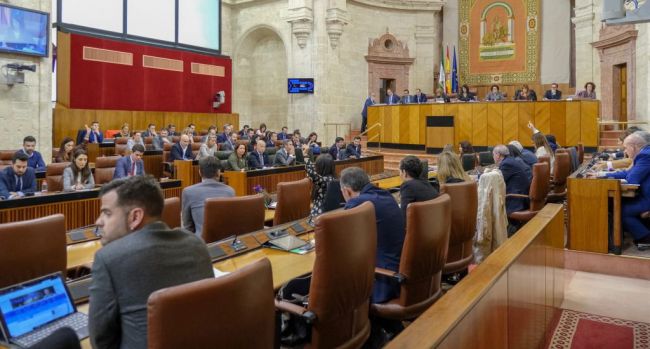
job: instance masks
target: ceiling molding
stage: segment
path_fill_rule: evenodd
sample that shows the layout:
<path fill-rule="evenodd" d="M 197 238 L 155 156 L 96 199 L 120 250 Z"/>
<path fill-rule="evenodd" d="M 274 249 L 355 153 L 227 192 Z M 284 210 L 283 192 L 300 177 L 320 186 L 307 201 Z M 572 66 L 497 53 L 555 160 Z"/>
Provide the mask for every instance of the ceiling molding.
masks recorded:
<path fill-rule="evenodd" d="M 349 0 L 350 2 L 354 2 L 366 5 L 366 6 L 391 9 L 418 11 L 440 11 L 447 1 L 445 0 Z"/>

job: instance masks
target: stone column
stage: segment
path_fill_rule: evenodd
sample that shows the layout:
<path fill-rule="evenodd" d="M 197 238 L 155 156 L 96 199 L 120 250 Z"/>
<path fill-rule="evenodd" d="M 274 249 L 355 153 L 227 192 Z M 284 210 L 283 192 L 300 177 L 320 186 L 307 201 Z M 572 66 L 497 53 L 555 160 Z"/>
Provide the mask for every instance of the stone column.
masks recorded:
<path fill-rule="evenodd" d="M 595 17 L 594 12 L 594 6 L 591 1 L 581 0 L 576 2 L 575 15 L 571 20 L 575 26 L 576 48 L 576 91 L 581 90 L 583 85 L 589 81 L 593 81 L 598 85 L 599 75 L 599 60 L 591 44 L 597 39 L 594 36 Z"/>
<path fill-rule="evenodd" d="M 300 48 L 304 49 L 307 44 L 307 40 L 312 32 L 313 26 L 313 5 L 312 0 L 289 0 L 288 17 L 285 19 L 291 24 L 292 34 L 296 37 L 298 45 Z"/>
<path fill-rule="evenodd" d="M 329 38 L 330 46 L 334 49 L 338 47 L 340 38 L 343 33 L 344 27 L 348 24 L 349 20 L 346 3 L 346 0 L 329 0 L 326 17 L 326 25 Z"/>
<path fill-rule="evenodd" d="M 409 86 L 412 93 L 415 93 L 415 88 L 420 88 L 423 92 L 428 94 L 434 92 L 433 81 L 434 65 L 437 57 L 440 57 L 440 38 L 439 33 L 440 33 L 442 17 L 439 11 L 421 13 L 417 14 L 415 38 L 416 46 L 415 48 L 416 56 L 413 75 L 414 79 L 412 79 Z"/>

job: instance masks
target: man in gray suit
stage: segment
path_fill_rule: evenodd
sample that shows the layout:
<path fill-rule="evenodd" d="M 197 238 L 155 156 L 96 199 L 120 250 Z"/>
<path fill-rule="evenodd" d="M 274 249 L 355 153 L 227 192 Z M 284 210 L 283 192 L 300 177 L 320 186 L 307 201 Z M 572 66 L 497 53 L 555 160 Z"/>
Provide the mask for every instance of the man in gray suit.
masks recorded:
<path fill-rule="evenodd" d="M 229 186 L 218 181 L 220 174 L 221 166 L 221 162 L 213 156 L 208 156 L 199 160 L 199 173 L 202 178 L 202 182 L 185 188 L 182 193 L 182 214 L 183 228 L 195 233 L 197 237 L 201 237 L 204 217 L 205 200 L 209 198 L 222 197 L 231 197 L 235 196 L 234 189 Z"/>
<path fill-rule="evenodd" d="M 276 153 L 274 162 L 273 166 L 286 166 L 293 165 L 295 161 L 295 150 L 293 144 L 291 140 L 283 140 L 281 147 Z"/>
<path fill-rule="evenodd" d="M 92 270 L 92 283 L 89 290 L 90 295 L 89 326 L 92 347 L 96 349 L 112 348 L 147 349 L 147 301 L 150 294 L 157 290 L 203 279 L 214 277 L 210 256 L 204 242 L 184 230 L 171 230 L 161 219 L 164 202 L 163 194 L 156 180 L 150 176 L 135 176 L 113 181 L 103 186 L 100 192 L 101 204 L 100 214 L 95 224 L 103 230 L 101 241 L 103 246 L 95 255 Z"/>

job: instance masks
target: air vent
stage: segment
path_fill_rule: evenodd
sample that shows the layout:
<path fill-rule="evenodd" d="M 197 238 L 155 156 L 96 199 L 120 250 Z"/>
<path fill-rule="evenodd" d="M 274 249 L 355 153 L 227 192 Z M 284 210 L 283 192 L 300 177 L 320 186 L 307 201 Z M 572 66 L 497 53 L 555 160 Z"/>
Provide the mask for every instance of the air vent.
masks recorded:
<path fill-rule="evenodd" d="M 106 63 L 126 65 L 133 66 L 133 53 L 102 49 L 93 47 L 83 46 L 83 58 L 84 60 L 101 62 Z"/>
<path fill-rule="evenodd" d="M 225 68 L 222 66 L 212 65 L 192 62 L 191 65 L 191 72 L 194 74 L 206 75 L 220 77 L 225 77 Z"/>
<path fill-rule="evenodd" d="M 170 71 L 183 72 L 184 68 L 183 67 L 183 61 L 179 60 L 165 58 L 153 56 L 143 55 L 143 67 Z"/>

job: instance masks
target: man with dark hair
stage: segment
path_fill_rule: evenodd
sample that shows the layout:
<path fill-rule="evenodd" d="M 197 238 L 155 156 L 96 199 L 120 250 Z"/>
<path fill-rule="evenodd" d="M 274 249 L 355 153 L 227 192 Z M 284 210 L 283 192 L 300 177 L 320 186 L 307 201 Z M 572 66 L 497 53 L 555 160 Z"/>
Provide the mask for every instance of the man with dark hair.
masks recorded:
<path fill-rule="evenodd" d="M 201 238 L 204 215 L 205 200 L 209 198 L 222 197 L 232 197 L 236 195 L 232 187 L 219 182 L 220 173 L 222 169 L 221 162 L 213 156 L 208 156 L 199 160 L 199 173 L 202 179 L 201 182 L 185 188 L 182 193 L 182 210 L 183 228 L 194 233 Z"/>
<path fill-rule="evenodd" d="M 293 131 L 292 135 L 292 139 L 293 145 L 297 148 L 301 148 L 302 145 L 306 143 L 305 142 L 304 138 L 301 137 L 301 135 L 300 131 L 296 129 L 296 130 Z"/>
<path fill-rule="evenodd" d="M 230 138 L 232 131 L 232 125 L 230 124 L 225 124 L 223 127 L 223 133 L 217 135 L 217 143 L 222 144 L 220 143 L 224 143 Z"/>
<path fill-rule="evenodd" d="M 147 128 L 147 130 L 143 133 L 140 135 L 145 138 L 147 137 L 151 137 L 153 138 L 157 137 L 158 133 L 156 131 L 156 125 L 152 123 L 150 123 Z"/>
<path fill-rule="evenodd" d="M 244 125 L 242 129 L 239 131 L 239 135 L 242 140 L 247 139 L 248 139 L 248 131 L 250 127 L 249 125 Z"/>
<path fill-rule="evenodd" d="M 373 202 L 375 210 L 377 233 L 377 243 L 376 266 L 397 272 L 398 271 L 405 234 L 405 227 L 404 218 L 393 196 L 387 191 L 376 187 L 370 183 L 368 175 L 359 167 L 348 167 L 341 172 L 340 183 L 341 191 L 346 202 L 345 209 L 349 209 L 358 206 L 367 201 Z M 399 284 L 388 278 L 378 276 L 374 284 L 371 303 L 381 303 L 397 297 L 400 289 Z"/>
<path fill-rule="evenodd" d="M 351 158 L 349 157 L 354 157 L 358 159 L 361 158 L 361 137 L 359 136 L 355 136 L 352 143 L 347 145 L 346 152 L 346 157 Z"/>
<path fill-rule="evenodd" d="M 269 161 L 268 155 L 265 153 L 266 147 L 266 143 L 263 139 L 258 139 L 255 144 L 253 151 L 250 152 L 248 156 L 248 163 L 250 169 L 262 169 L 266 167 L 270 167 L 273 165 Z"/>
<path fill-rule="evenodd" d="M 29 194 L 33 194 L 36 190 L 36 181 L 34 169 L 28 166 L 28 156 L 22 152 L 18 152 L 13 155 L 12 161 L 12 165 L 4 169 L 0 174 L 0 200 L 7 199 L 12 199 L 22 197 Z"/>
<path fill-rule="evenodd" d="M 85 129 L 81 134 L 81 141 L 88 143 L 103 143 L 103 135 L 100 129 L 98 121 L 93 121 L 90 128 L 88 125 L 84 125 Z"/>
<path fill-rule="evenodd" d="M 168 132 L 168 136 L 171 137 L 179 135 L 176 132 L 176 126 L 173 124 L 169 124 L 167 127 Z"/>
<path fill-rule="evenodd" d="M 46 165 L 43 159 L 41 154 L 35 150 L 36 144 L 36 139 L 32 136 L 26 136 L 23 140 L 23 148 L 17 152 L 21 152 L 28 156 L 28 166 L 32 168 L 36 171 L 42 172 L 46 170 Z"/>
<path fill-rule="evenodd" d="M 172 142 L 169 136 L 169 132 L 167 129 L 163 128 L 164 129 L 161 129 L 157 136 L 153 138 L 152 143 L 155 151 L 156 150 L 164 150 L 164 144 L 169 143 L 171 144 Z"/>
<path fill-rule="evenodd" d="M 345 149 L 345 142 L 343 138 L 341 137 L 336 137 L 335 142 L 330 148 L 329 150 L 329 154 L 331 155 L 334 160 L 343 160 L 347 158 L 347 153 Z"/>
<path fill-rule="evenodd" d="M 103 247 L 95 253 L 92 269 L 92 283 L 90 287 L 89 331 L 92 347 L 96 349 L 111 348 L 147 349 L 147 302 L 151 293 L 161 289 L 213 277 L 213 270 L 210 257 L 205 244 L 195 236 L 179 229 L 171 230 L 161 219 L 164 203 L 163 193 L 155 179 L 150 176 L 138 176 L 113 181 L 103 186 L 100 192 L 101 208 L 96 224 L 102 231 L 101 243 Z"/>
<path fill-rule="evenodd" d="M 362 117 L 362 122 L 360 132 L 362 133 L 366 131 L 367 124 L 368 108 L 373 105 L 376 104 L 375 95 L 373 91 L 366 99 L 364 103 L 364 106 L 361 113 Z"/>
<path fill-rule="evenodd" d="M 186 127 L 190 129 L 193 136 L 197 136 L 196 129 L 196 125 L 193 123 L 189 123 L 191 124 L 187 124 L 189 125 Z"/>
<path fill-rule="evenodd" d="M 421 160 L 414 156 L 407 156 L 400 161 L 399 169 L 400 171 L 400 176 L 403 181 L 400 188 L 400 195 L 401 201 L 400 206 L 402 210 L 405 221 L 406 219 L 407 206 L 412 202 L 420 202 L 434 199 L 438 196 L 438 192 L 428 181 L 421 178 L 423 168 Z"/>
<path fill-rule="evenodd" d="M 551 85 L 551 89 L 546 91 L 544 95 L 544 100 L 560 100 L 562 95 L 562 93 L 558 88 L 558 84 L 556 83 L 552 83 Z"/>
<path fill-rule="evenodd" d="M 401 103 L 404 104 L 409 104 L 413 103 L 414 98 L 410 95 L 410 91 L 407 89 L 405 89 L 401 98 Z"/>
<path fill-rule="evenodd" d="M 419 89 L 416 89 L 416 96 L 415 94 L 416 103 L 420 104 L 425 103 L 427 102 L 427 98 L 426 94 L 422 93 L 421 89 L 417 88 Z"/>
<path fill-rule="evenodd" d="M 289 166 L 295 164 L 295 150 L 293 144 L 291 140 L 283 140 L 280 148 L 276 153 L 273 166 Z"/>
<path fill-rule="evenodd" d="M 145 174 L 144 169 L 144 164 L 142 158 L 144 154 L 145 150 L 144 146 L 141 144 L 136 144 L 132 147 L 130 156 L 124 156 L 116 161 L 115 171 L 112 179 L 117 179 L 126 177 L 137 176 L 141 176 Z"/>
<path fill-rule="evenodd" d="M 290 139 L 290 135 L 288 134 L 288 130 L 287 126 L 283 126 L 280 133 L 278 133 L 277 138 L 279 140 L 286 140 Z"/>
<path fill-rule="evenodd" d="M 219 150 L 226 151 L 234 151 L 237 145 L 237 143 L 238 133 L 234 131 L 230 133 L 230 137 L 225 141 L 221 143 L 221 149 Z"/>

